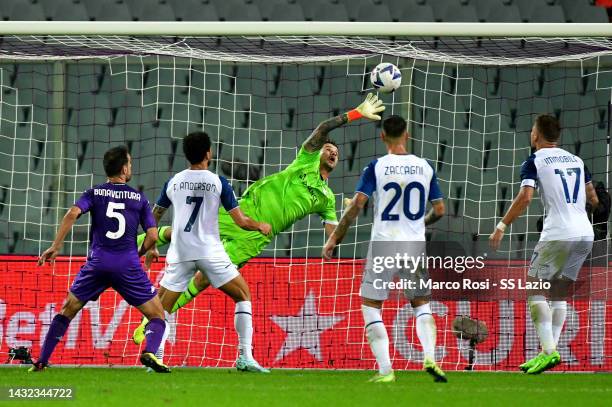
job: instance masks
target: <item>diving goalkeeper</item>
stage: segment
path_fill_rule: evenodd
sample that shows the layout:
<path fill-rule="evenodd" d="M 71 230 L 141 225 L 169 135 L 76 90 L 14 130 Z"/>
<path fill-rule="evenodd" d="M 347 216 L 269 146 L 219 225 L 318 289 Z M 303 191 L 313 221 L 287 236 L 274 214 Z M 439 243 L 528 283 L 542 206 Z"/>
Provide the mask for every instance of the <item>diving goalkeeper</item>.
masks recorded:
<path fill-rule="evenodd" d="M 305 216 L 316 213 L 321 216 L 327 236 L 331 234 L 337 224 L 334 193 L 325 182 L 338 163 L 338 149 L 336 144 L 328 138 L 328 132 L 345 124 L 364 117 L 373 120 L 380 120 L 378 113 L 382 112 L 385 108 L 375 94 L 368 94 L 365 100 L 355 109 L 321 122 L 302 145 L 295 160 L 284 170 L 260 179 L 248 188 L 239 201 L 240 208 L 249 217 L 257 221 L 268 223 L 272 226 L 272 233 L 266 236 L 256 231 L 247 231 L 238 227 L 224 209 L 220 206 L 219 215 L 219 230 L 222 243 L 232 262 L 240 269 L 250 259 L 260 254 L 268 243 L 277 235 Z M 198 271 L 190 282 L 186 291 L 182 293 L 172 309 L 172 313 L 184 306 L 210 285 L 204 274 Z M 172 231 L 170 226 L 159 228 L 158 247 L 169 243 Z M 144 328 L 148 320 L 144 319 L 134 332 L 133 339 L 136 344 L 140 344 L 144 339 Z M 158 255 L 157 250 L 148 255 L 149 262 Z M 138 248 L 144 238 L 144 234 L 138 237 Z"/>

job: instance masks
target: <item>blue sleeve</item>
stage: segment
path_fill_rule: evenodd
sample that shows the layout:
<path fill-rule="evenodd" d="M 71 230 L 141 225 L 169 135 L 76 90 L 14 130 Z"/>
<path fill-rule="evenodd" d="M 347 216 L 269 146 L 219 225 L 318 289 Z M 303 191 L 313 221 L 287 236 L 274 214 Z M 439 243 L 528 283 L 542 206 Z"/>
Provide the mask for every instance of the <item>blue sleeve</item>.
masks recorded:
<path fill-rule="evenodd" d="M 592 182 L 592 177 L 590 172 L 587 166 L 584 166 L 585 182 L 585 184 Z"/>
<path fill-rule="evenodd" d="M 431 162 L 427 161 L 433 171 L 432 177 L 430 183 L 428 200 L 431 202 L 436 200 L 443 199 L 444 197 L 438 182 L 436 173 L 434 167 Z"/>
<path fill-rule="evenodd" d="M 226 211 L 230 211 L 235 208 L 239 206 L 234 193 L 233 189 L 231 185 L 225 177 L 219 176 L 222 186 L 220 198 L 222 204 Z"/>
<path fill-rule="evenodd" d="M 369 165 L 365 167 L 356 188 L 356 192 L 362 193 L 370 197 L 376 189 L 376 183 L 375 166 L 378 160 L 373 160 Z"/>
<path fill-rule="evenodd" d="M 168 183 L 173 178 L 170 178 L 163 186 L 160 192 L 160 194 L 156 203 L 156 207 L 157 206 L 168 209 L 172 204 L 172 203 L 167 194 Z"/>
<path fill-rule="evenodd" d="M 534 159 L 535 159 L 535 155 L 533 154 L 522 164 L 520 172 L 521 182 L 521 187 L 525 186 L 536 187 L 537 179 L 538 179 L 537 174 L 537 170 Z"/>

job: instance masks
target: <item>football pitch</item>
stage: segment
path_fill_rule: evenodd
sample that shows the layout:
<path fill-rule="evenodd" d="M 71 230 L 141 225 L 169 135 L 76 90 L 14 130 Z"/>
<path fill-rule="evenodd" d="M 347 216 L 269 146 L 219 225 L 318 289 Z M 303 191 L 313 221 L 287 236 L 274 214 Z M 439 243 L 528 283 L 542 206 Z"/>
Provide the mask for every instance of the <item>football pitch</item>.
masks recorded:
<path fill-rule="evenodd" d="M 74 400 L 34 402 L 20 401 L 14 405 L 49 405 L 66 404 L 70 406 L 140 406 L 144 405 L 195 406 L 364 406 L 419 405 L 462 406 L 605 406 L 612 406 L 612 374 L 547 374 L 532 376 L 516 373 L 465 372 L 448 372 L 449 384 L 436 384 L 426 373 L 397 371 L 397 382 L 390 384 L 373 384 L 366 382 L 373 372 L 363 371 L 274 370 L 268 375 L 241 373 L 228 369 L 213 369 L 177 368 L 169 375 L 146 373 L 142 368 L 57 368 L 34 374 L 27 373 L 25 368 L 0 368 L 0 387 L 73 387 Z M 11 405 L 3 400 L 0 404 Z"/>

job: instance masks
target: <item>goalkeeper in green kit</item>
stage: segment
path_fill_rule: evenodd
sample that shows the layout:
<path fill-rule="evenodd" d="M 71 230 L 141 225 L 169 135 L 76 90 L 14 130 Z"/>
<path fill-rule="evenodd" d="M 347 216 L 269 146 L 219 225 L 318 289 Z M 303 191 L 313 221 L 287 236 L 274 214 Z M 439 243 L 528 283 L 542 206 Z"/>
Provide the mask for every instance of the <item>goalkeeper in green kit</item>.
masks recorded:
<path fill-rule="evenodd" d="M 336 144 L 328 138 L 328 132 L 345 124 L 363 117 L 373 120 L 381 120 L 379 114 L 385 108 L 375 95 L 369 93 L 365 100 L 355 109 L 322 122 L 317 127 L 303 144 L 295 160 L 284 170 L 261 179 L 251 185 L 239 200 L 240 209 L 248 216 L 256 221 L 269 223 L 272 228 L 271 234 L 267 236 L 257 231 L 247 231 L 237 226 L 227 212 L 221 206 L 219 210 L 219 230 L 222 243 L 232 262 L 240 268 L 252 258 L 257 256 L 277 234 L 287 229 L 295 222 L 310 214 L 319 214 L 322 218 L 327 236 L 331 234 L 337 224 L 334 193 L 328 186 L 326 181 L 338 162 L 338 149 Z M 205 275 L 198 271 L 190 282 L 186 291 L 182 293 L 173 307 L 172 313 L 184 306 L 210 285 Z M 167 244 L 171 238 L 171 227 L 167 226 L 159 228 L 158 247 Z M 134 332 L 133 339 L 137 345 L 144 341 L 146 320 L 145 318 Z M 147 255 L 147 263 L 157 257 L 158 253 L 155 249 Z M 138 248 L 143 243 L 144 233 L 138 237 Z"/>

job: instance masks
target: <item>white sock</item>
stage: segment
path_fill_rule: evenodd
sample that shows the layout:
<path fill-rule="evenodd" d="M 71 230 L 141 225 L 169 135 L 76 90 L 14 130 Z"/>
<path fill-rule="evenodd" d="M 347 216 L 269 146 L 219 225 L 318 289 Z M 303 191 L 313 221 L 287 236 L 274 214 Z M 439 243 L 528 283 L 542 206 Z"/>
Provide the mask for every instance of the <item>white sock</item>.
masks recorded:
<path fill-rule="evenodd" d="M 416 329 L 419 340 L 423 348 L 424 358 L 428 358 L 435 361 L 436 331 L 436 326 L 435 321 L 432 315 L 430 304 L 428 303 L 414 308 L 414 312 L 416 321 Z"/>
<path fill-rule="evenodd" d="M 238 344 L 239 354 L 250 360 L 253 359 L 252 352 L 252 338 L 253 334 L 252 315 L 252 306 L 250 301 L 242 301 L 235 304 L 235 328 L 238 336 L 239 346 Z"/>
<path fill-rule="evenodd" d="M 529 306 L 531 317 L 536 329 L 543 352 L 550 355 L 556 348 L 552 328 L 552 313 L 546 299 L 540 295 L 529 297 Z"/>
<path fill-rule="evenodd" d="M 165 319 L 165 328 L 164 333 L 162 337 L 162 340 L 158 349 L 155 355 L 158 360 L 163 363 L 164 354 L 165 348 L 165 344 L 169 335 L 169 332 L 170 328 L 167 321 Z"/>
<path fill-rule="evenodd" d="M 552 321 L 552 329 L 554 341 L 556 346 L 558 345 L 561 332 L 562 332 L 567 312 L 567 301 L 551 301 Z"/>
<path fill-rule="evenodd" d="M 389 340 L 387 331 L 382 320 L 381 310 L 377 308 L 362 305 L 362 311 L 364 319 L 366 332 L 369 344 L 378 364 L 380 375 L 386 375 L 392 371 L 392 366 L 389 351 Z"/>

